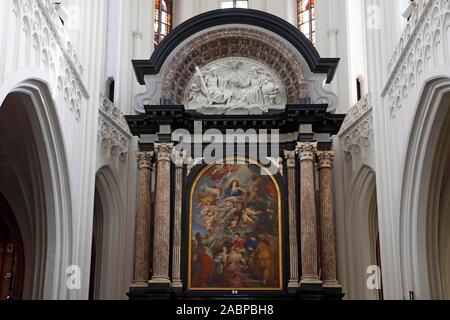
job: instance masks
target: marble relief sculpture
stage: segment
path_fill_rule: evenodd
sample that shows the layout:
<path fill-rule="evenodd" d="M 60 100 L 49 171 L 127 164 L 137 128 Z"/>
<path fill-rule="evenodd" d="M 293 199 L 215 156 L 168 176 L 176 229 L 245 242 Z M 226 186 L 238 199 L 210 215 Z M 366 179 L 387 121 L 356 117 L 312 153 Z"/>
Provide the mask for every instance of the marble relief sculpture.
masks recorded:
<path fill-rule="evenodd" d="M 280 109 L 285 107 L 286 103 L 286 96 L 280 81 L 276 77 L 268 68 L 251 60 L 240 58 L 234 58 L 230 59 L 224 59 L 216 61 L 206 66 L 202 70 L 196 66 L 196 73 L 188 86 L 185 96 L 185 105 L 187 109 L 195 110 L 201 113 L 208 114 L 235 114 L 239 115 L 256 114 L 262 114 L 271 109 Z"/>

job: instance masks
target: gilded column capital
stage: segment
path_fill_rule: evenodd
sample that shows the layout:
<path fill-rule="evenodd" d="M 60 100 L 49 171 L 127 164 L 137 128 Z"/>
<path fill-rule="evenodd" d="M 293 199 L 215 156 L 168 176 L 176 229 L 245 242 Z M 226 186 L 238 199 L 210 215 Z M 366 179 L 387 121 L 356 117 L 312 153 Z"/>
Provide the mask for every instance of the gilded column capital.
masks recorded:
<path fill-rule="evenodd" d="M 296 151 L 299 157 L 300 161 L 308 161 L 306 160 L 314 161 L 316 150 L 317 152 L 317 142 L 298 142 L 297 145 Z"/>
<path fill-rule="evenodd" d="M 171 159 L 172 152 L 174 147 L 173 143 L 155 143 L 154 147 L 154 151 L 156 156 L 156 160 L 159 161 L 170 161 Z"/>
<path fill-rule="evenodd" d="M 154 158 L 154 153 L 149 151 L 139 151 L 137 152 L 136 153 L 136 158 L 139 165 L 139 169 L 146 168 L 151 168 L 152 163 Z"/>
<path fill-rule="evenodd" d="M 286 161 L 286 163 L 288 168 L 295 168 L 296 162 L 295 164 L 296 156 L 296 151 L 294 150 L 286 150 L 285 149 L 284 154 Z"/>
<path fill-rule="evenodd" d="M 333 151 L 317 151 L 316 155 L 319 168 L 319 169 L 326 168 L 332 168 L 335 157 L 335 152 Z"/>

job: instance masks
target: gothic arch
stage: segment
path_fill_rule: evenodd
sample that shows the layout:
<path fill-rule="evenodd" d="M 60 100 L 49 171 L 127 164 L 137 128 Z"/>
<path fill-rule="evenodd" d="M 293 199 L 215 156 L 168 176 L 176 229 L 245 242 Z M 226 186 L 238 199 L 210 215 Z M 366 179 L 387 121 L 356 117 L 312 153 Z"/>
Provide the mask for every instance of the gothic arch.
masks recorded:
<path fill-rule="evenodd" d="M 411 130 L 405 164 L 400 217 L 401 255 L 404 296 L 413 291 L 416 298 L 421 299 L 441 299 L 449 297 L 450 289 L 448 282 L 449 274 L 443 266 L 448 266 L 449 256 L 444 254 L 443 247 L 449 244 L 448 229 L 442 233 L 442 229 L 450 227 L 448 216 L 448 205 L 443 201 L 448 195 L 448 189 L 445 185 L 445 178 L 450 169 L 449 161 L 450 135 L 450 79 L 446 77 L 435 76 L 426 82 L 418 103 L 416 107 L 416 115 Z"/>
<path fill-rule="evenodd" d="M 374 170 L 367 166 L 363 166 L 359 171 L 354 180 L 351 189 L 348 213 L 346 217 L 346 238 L 348 258 L 348 268 L 347 273 L 353 276 L 349 278 L 349 299 L 376 299 L 377 297 L 374 293 L 367 288 L 366 284 L 368 276 L 367 271 L 368 267 L 376 264 L 375 260 L 376 240 L 378 229 L 376 209 L 376 179 Z"/>
<path fill-rule="evenodd" d="M 5 173 L 11 185 L 3 186 L 3 193 L 10 202 L 23 235 L 24 249 L 26 264 L 24 287 L 24 299 L 65 299 L 70 296 L 66 286 L 66 270 L 72 258 L 72 211 L 68 169 L 66 168 L 65 149 L 57 112 L 48 87 L 45 81 L 26 78 L 20 79 L 16 82 L 1 92 L 0 107 L 1 148 L 6 157 L 5 165 L 10 169 Z"/>
<path fill-rule="evenodd" d="M 97 299 L 123 299 L 129 280 L 124 278 L 125 272 L 125 266 L 119 261 L 128 261 L 123 257 L 126 254 L 125 245 L 126 234 L 123 228 L 126 223 L 124 214 L 125 210 L 124 199 L 120 190 L 119 185 L 113 170 L 108 165 L 98 170 L 96 177 L 95 197 L 94 208 L 94 234 L 96 238 L 94 251 L 96 264 L 94 270 L 90 270 L 96 273 L 92 278 L 94 282 L 94 290 L 92 298 Z"/>

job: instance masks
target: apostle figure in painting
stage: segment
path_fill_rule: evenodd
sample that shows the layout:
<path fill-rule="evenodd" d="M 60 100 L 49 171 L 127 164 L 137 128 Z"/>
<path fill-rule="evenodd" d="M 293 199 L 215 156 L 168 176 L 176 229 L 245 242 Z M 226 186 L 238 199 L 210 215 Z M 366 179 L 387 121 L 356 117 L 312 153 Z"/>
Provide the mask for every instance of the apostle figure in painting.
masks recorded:
<path fill-rule="evenodd" d="M 245 237 L 244 248 L 249 251 L 250 250 L 254 250 L 256 249 L 258 245 L 258 241 L 253 234 L 247 233 L 246 233 Z"/>
<path fill-rule="evenodd" d="M 232 288 L 244 288 L 249 286 L 249 280 L 247 276 L 243 273 L 243 269 L 247 269 L 247 264 L 239 248 L 232 248 L 223 271 L 223 278 L 226 286 Z"/>
<path fill-rule="evenodd" d="M 196 241 L 194 254 L 193 259 L 193 269 L 192 282 L 196 287 L 203 288 L 208 286 L 214 274 L 214 270 L 215 266 L 212 257 L 210 256 L 206 247 L 204 244 L 204 240 L 201 234 L 197 233 L 195 236 Z"/>
<path fill-rule="evenodd" d="M 233 247 L 236 248 L 240 249 L 241 251 L 244 247 L 244 241 L 241 237 L 240 233 L 236 233 L 235 236 L 233 243 Z"/>
<path fill-rule="evenodd" d="M 221 281 L 224 268 L 228 260 L 229 252 L 229 250 L 227 246 L 223 246 L 221 252 L 215 255 L 215 260 L 214 258 L 215 266 L 215 272 L 214 281 L 219 282 Z"/>
<path fill-rule="evenodd" d="M 257 259 L 260 272 L 260 277 L 262 281 L 263 286 L 269 286 L 273 275 L 274 270 L 273 259 L 273 252 L 271 246 L 270 239 L 263 235 L 259 235 L 259 243 L 255 253 Z"/>

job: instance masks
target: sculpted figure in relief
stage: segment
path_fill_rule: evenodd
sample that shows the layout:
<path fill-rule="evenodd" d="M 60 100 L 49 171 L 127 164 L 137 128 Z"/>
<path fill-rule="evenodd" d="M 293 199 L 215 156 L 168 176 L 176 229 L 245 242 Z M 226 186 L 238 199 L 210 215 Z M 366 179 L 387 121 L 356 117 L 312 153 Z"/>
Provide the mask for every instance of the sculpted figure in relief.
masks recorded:
<path fill-rule="evenodd" d="M 218 61 L 214 66 L 207 67 L 202 70 L 196 66 L 196 74 L 188 87 L 185 95 L 187 100 L 185 104 L 188 109 L 194 109 L 201 113 L 210 114 L 261 114 L 266 112 L 270 109 L 276 109 L 283 108 L 286 103 L 286 97 L 282 94 L 281 86 L 274 76 L 266 69 L 248 61 L 235 60 Z"/>

